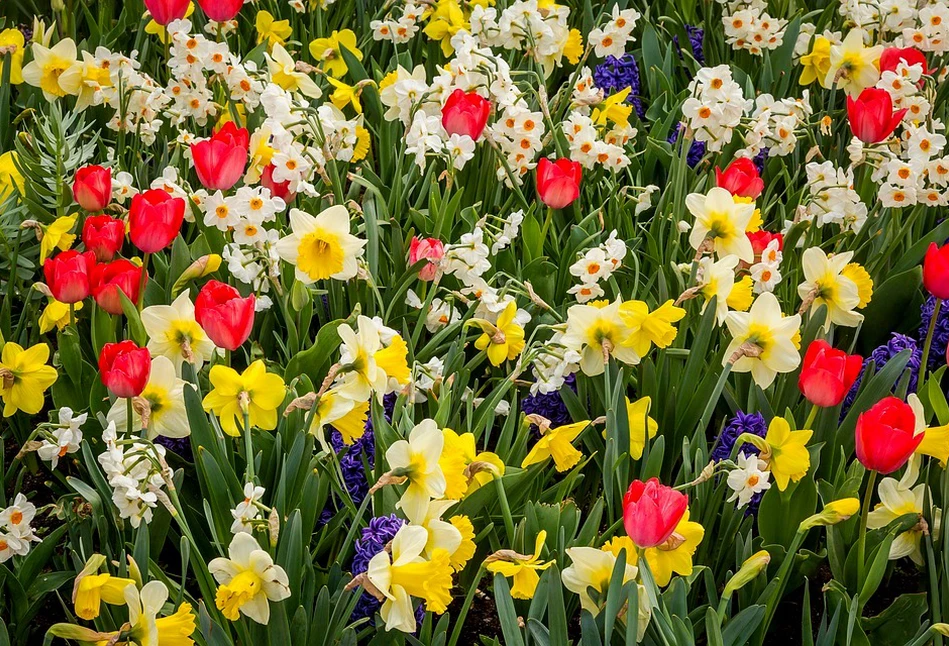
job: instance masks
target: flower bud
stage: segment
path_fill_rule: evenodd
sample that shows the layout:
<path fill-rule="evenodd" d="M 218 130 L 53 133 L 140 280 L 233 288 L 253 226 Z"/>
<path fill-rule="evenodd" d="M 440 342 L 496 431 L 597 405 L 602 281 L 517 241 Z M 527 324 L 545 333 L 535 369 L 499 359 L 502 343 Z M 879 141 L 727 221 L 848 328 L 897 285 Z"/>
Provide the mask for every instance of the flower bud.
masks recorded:
<path fill-rule="evenodd" d="M 763 571 L 766 569 L 772 558 L 767 550 L 762 550 L 752 555 L 743 562 L 740 568 L 731 578 L 727 583 L 723 593 L 723 597 L 727 598 L 736 591 L 752 581 Z"/>
<path fill-rule="evenodd" d="M 857 498 L 845 498 L 828 503 L 820 512 L 805 519 L 799 526 L 799 532 L 806 531 L 816 526 L 825 526 L 834 525 L 845 521 L 859 512 L 860 502 Z"/>

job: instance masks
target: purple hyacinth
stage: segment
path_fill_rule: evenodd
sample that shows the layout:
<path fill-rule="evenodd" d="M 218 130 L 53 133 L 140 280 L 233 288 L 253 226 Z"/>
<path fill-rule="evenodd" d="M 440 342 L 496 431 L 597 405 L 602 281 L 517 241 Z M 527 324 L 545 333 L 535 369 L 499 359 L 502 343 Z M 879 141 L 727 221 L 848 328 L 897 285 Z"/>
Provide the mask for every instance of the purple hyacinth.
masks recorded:
<path fill-rule="evenodd" d="M 716 462 L 730 458 L 737 439 L 742 433 L 749 433 L 764 438 L 767 431 L 767 425 L 763 416 L 759 413 L 751 413 L 747 414 L 739 410 L 728 422 L 722 430 L 709 457 Z M 743 443 L 739 450 L 747 455 L 753 454 L 758 455 L 759 451 L 755 446 L 749 443 Z"/>
<path fill-rule="evenodd" d="M 550 420 L 552 427 L 558 427 L 570 423 L 572 419 L 563 400 L 560 390 L 547 394 L 528 395 L 521 400 L 521 409 L 525 415 L 536 414 Z M 569 388 L 576 393 L 576 377 L 571 374 L 565 378 L 564 388 Z"/>
<path fill-rule="evenodd" d="M 351 571 L 354 576 L 367 571 L 369 562 L 375 555 L 384 550 L 386 546 L 393 538 L 406 521 L 393 514 L 391 515 L 372 518 L 367 527 L 362 530 L 360 538 L 355 541 L 355 554 L 352 561 Z M 372 616 L 381 606 L 380 602 L 371 595 L 364 592 L 361 596 L 353 612 L 352 619 L 356 620 Z"/>
<path fill-rule="evenodd" d="M 693 140 L 690 147 L 687 157 L 687 163 L 691 168 L 695 168 L 705 155 L 706 151 L 706 143 Z M 674 146 L 678 140 L 679 134 L 683 127 L 680 123 L 667 138 L 667 142 Z"/>
<path fill-rule="evenodd" d="M 759 175 L 764 173 L 764 166 L 767 159 L 769 155 L 769 149 L 764 147 L 752 160 L 759 174 Z"/>
<path fill-rule="evenodd" d="M 192 460 L 192 454 L 190 437 L 175 438 L 171 438 L 163 436 L 157 436 L 154 440 L 155 443 L 163 446 L 179 456 L 188 460 Z"/>
<path fill-rule="evenodd" d="M 704 49 L 703 45 L 704 31 L 702 28 L 690 25 L 685 25 L 685 28 L 693 57 L 700 65 L 705 65 Z M 682 57 L 682 51 L 678 36 L 673 36 L 673 41 L 677 48 L 678 53 L 680 60 Z"/>
<path fill-rule="evenodd" d="M 933 334 L 928 361 L 928 370 L 935 370 L 946 362 L 947 345 L 949 345 L 949 305 L 943 305 L 940 311 Z M 921 322 L 918 332 L 919 347 L 924 345 L 928 330 L 935 307 L 935 297 L 930 295 L 921 307 Z"/>
<path fill-rule="evenodd" d="M 910 372 L 908 392 L 916 392 L 920 367 L 922 362 L 922 350 L 914 339 L 908 336 L 894 332 L 886 343 L 874 349 L 870 356 L 864 360 L 863 367 L 860 374 L 845 398 L 841 409 L 840 420 L 843 420 L 854 403 L 861 384 L 871 360 L 874 362 L 875 372 L 880 370 L 891 359 L 905 349 L 911 349 L 911 355 L 906 367 Z"/>
<path fill-rule="evenodd" d="M 630 87 L 630 93 L 626 100 L 633 105 L 641 120 L 645 118 L 645 110 L 641 100 L 641 85 L 638 64 L 632 53 L 626 53 L 619 58 L 612 56 L 607 56 L 603 63 L 597 66 L 593 73 L 593 78 L 596 85 L 609 95 Z"/>

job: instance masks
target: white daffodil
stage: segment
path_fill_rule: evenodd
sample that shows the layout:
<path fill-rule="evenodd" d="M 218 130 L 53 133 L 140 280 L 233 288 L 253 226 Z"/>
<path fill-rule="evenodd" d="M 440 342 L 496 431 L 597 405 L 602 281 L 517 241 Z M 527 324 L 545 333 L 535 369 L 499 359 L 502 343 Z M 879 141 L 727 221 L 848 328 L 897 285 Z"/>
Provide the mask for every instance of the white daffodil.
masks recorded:
<path fill-rule="evenodd" d="M 590 587 L 605 597 L 618 558 L 610 551 L 589 547 L 575 547 L 566 549 L 567 554 L 571 559 L 572 563 L 562 571 L 561 576 L 564 586 L 569 590 L 579 595 L 582 608 L 596 615 L 601 609 L 588 592 Z M 627 560 L 623 577 L 623 583 L 635 580 L 638 574 L 638 568 Z"/>
<path fill-rule="evenodd" d="M 176 438 L 187 437 L 191 432 L 184 400 L 184 388 L 187 382 L 177 376 L 171 360 L 164 356 L 153 357 L 148 384 L 140 395 L 133 400 L 133 411 L 132 432 L 137 433 L 143 428 L 143 417 L 145 418 L 148 438 L 152 439 L 157 436 Z M 128 416 L 126 400 L 120 398 L 114 403 L 107 416 L 108 421 L 115 424 L 117 433 L 122 434 L 128 432 Z"/>
<path fill-rule="evenodd" d="M 362 254 L 366 241 L 358 239 L 350 233 L 350 218 L 346 207 L 336 205 L 325 210 L 315 217 L 299 209 L 291 209 L 289 214 L 292 233 L 280 239 L 276 245 L 276 251 L 283 260 L 295 266 L 295 277 L 306 285 L 329 278 L 340 280 L 349 280 L 357 274 L 357 260 Z"/>
<path fill-rule="evenodd" d="M 602 375 L 606 363 L 611 356 L 627 364 L 637 364 L 640 358 L 631 347 L 630 340 L 632 331 L 624 321 L 620 313 L 621 300 L 601 306 L 593 305 L 575 305 L 568 308 L 566 332 L 561 341 L 566 347 L 580 353 L 580 369 L 588 376 Z"/>
<path fill-rule="evenodd" d="M 771 293 L 763 293 L 757 297 L 748 312 L 729 312 L 724 322 L 733 338 L 726 350 L 723 360 L 724 366 L 737 354 L 741 354 L 734 363 L 732 370 L 736 372 L 751 372 L 754 380 L 759 387 L 764 389 L 771 385 L 777 373 L 787 373 L 797 368 L 801 360 L 798 348 L 800 341 L 800 315 L 784 316 L 777 298 Z"/>
<path fill-rule="evenodd" d="M 915 486 L 919 473 L 920 459 L 915 455 L 908 463 L 908 467 L 900 481 L 889 477 L 882 479 L 878 487 L 879 502 L 868 516 L 867 527 L 871 529 L 883 528 L 901 516 L 908 514 L 919 514 L 921 519 L 927 486 L 924 482 Z M 924 564 L 921 547 L 922 538 L 926 532 L 931 532 L 934 537 L 939 534 L 941 522 L 941 510 L 933 507 L 934 527 L 928 527 L 921 523 L 898 535 L 890 545 L 889 559 L 894 560 L 904 557 L 908 557 L 920 566 Z"/>
<path fill-rule="evenodd" d="M 182 363 L 186 361 L 194 364 L 196 372 L 200 370 L 205 361 L 209 360 L 214 350 L 214 345 L 196 321 L 194 306 L 187 290 L 176 298 L 171 305 L 158 305 L 150 306 L 142 310 L 141 315 L 142 323 L 149 338 L 147 347 L 153 357 L 164 356 L 172 361 L 177 373 L 180 374 Z"/>
<path fill-rule="evenodd" d="M 753 262 L 754 252 L 751 243 L 746 234 L 746 230 L 755 212 L 755 207 L 753 203 L 736 202 L 731 193 L 722 188 L 714 187 L 705 195 L 698 193 L 689 194 L 686 198 L 686 206 L 696 219 L 690 234 L 689 241 L 692 248 L 698 250 L 708 241 L 713 251 L 720 256 L 734 254 L 741 260 L 749 263 Z"/>
<path fill-rule="evenodd" d="M 798 286 L 798 293 L 805 303 L 810 302 L 810 311 L 816 310 L 820 305 L 826 305 L 827 311 L 825 329 L 834 324 L 849 327 L 855 327 L 864 319 L 863 315 L 855 311 L 861 302 L 858 284 L 845 274 L 845 270 L 853 256 L 853 252 L 846 252 L 828 256 L 820 247 L 809 247 L 802 255 L 802 265 L 804 273 L 804 281 Z"/>
<path fill-rule="evenodd" d="M 405 477 L 408 485 L 397 506 L 403 510 L 409 518 L 425 518 L 430 499 L 438 499 L 444 496 L 446 488 L 446 480 L 439 463 L 444 445 L 444 435 L 433 419 L 425 419 L 413 428 L 407 440 L 400 440 L 391 444 L 385 454 L 386 462 L 390 468 L 392 475 Z"/>
<path fill-rule="evenodd" d="M 209 570 L 219 584 L 216 596 L 216 606 L 228 620 L 236 621 L 241 613 L 259 624 L 268 625 L 270 617 L 270 601 L 277 602 L 290 597 L 289 579 L 283 568 L 275 564 L 269 553 L 262 549 L 251 534 L 240 532 L 233 537 L 228 549 L 229 558 L 217 557 L 208 564 Z"/>

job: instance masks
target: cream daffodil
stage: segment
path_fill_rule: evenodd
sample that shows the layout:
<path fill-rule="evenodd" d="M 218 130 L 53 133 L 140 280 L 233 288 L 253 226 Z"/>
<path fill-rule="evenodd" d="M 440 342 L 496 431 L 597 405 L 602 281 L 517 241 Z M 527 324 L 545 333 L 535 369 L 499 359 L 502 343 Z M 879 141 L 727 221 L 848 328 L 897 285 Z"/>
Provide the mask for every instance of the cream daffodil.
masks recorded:
<path fill-rule="evenodd" d="M 149 380 L 141 394 L 133 400 L 132 432 L 138 433 L 145 425 L 149 440 L 159 436 L 174 438 L 190 436 L 190 426 L 184 400 L 184 389 L 187 382 L 178 377 L 171 360 L 164 356 L 156 356 L 152 359 Z M 107 421 L 115 423 L 117 433 L 123 434 L 128 432 L 128 418 L 126 401 L 118 397 L 107 414 Z"/>
<path fill-rule="evenodd" d="M 712 250 L 720 257 L 731 254 L 748 263 L 754 262 L 754 251 L 746 233 L 755 211 L 755 204 L 736 202 L 728 191 L 722 188 L 714 187 L 705 195 L 698 193 L 689 194 L 686 198 L 686 206 L 695 219 L 689 238 L 690 246 L 698 251 Z"/>
<path fill-rule="evenodd" d="M 322 93 L 319 87 L 307 74 L 296 70 L 296 63 L 284 47 L 280 43 L 274 44 L 270 53 L 265 55 L 271 80 L 280 87 L 290 92 L 299 92 L 311 98 L 320 98 Z"/>
<path fill-rule="evenodd" d="M 880 78 L 879 60 L 884 49 L 882 45 L 868 47 L 864 45 L 867 35 L 862 29 L 856 28 L 850 31 L 840 45 L 830 46 L 830 62 L 822 85 L 829 88 L 835 85 L 852 96 L 858 95 L 865 89 L 875 85 Z"/>
<path fill-rule="evenodd" d="M 147 347 L 153 357 L 164 356 L 171 360 L 177 373 L 181 375 L 181 366 L 185 361 L 194 364 L 196 373 L 210 359 L 214 350 L 214 345 L 196 321 L 194 306 L 190 298 L 189 291 L 184 291 L 169 305 L 156 305 L 145 308 L 141 313 L 141 320 L 149 339 Z"/>
<path fill-rule="evenodd" d="M 575 547 L 566 549 L 566 553 L 573 562 L 561 572 L 561 579 L 567 589 L 579 595 L 581 607 L 596 616 L 600 611 L 617 561 L 617 556 L 607 550 L 590 547 Z M 623 583 L 635 580 L 638 575 L 638 567 L 627 559 L 623 574 Z M 588 591 L 592 587 L 600 596 L 600 603 L 595 602 Z M 631 558 L 629 552 L 626 559 Z"/>
<path fill-rule="evenodd" d="M 863 319 L 863 315 L 855 311 L 861 304 L 860 291 L 856 282 L 846 274 L 845 270 L 853 256 L 853 252 L 845 252 L 828 256 L 820 247 L 809 247 L 802 255 L 802 264 L 805 280 L 798 286 L 798 293 L 803 301 L 802 307 L 813 311 L 822 305 L 826 305 L 827 313 L 824 325 L 825 331 L 832 324 L 855 328 Z"/>
<path fill-rule="evenodd" d="M 261 548 L 252 534 L 241 532 L 233 537 L 228 548 L 228 558 L 217 557 L 208 564 L 208 569 L 219 585 L 215 600 L 216 606 L 228 620 L 236 621 L 241 613 L 259 624 L 268 625 L 270 617 L 270 601 L 277 602 L 290 597 L 289 579 L 283 568 L 275 564 L 270 554 Z"/>
<path fill-rule="evenodd" d="M 770 386 L 777 374 L 790 372 L 797 368 L 801 361 L 798 346 L 800 342 L 800 315 L 784 316 L 777 298 L 769 291 L 758 296 L 748 312 L 728 312 L 725 323 L 732 337 L 723 357 L 723 365 L 733 362 L 732 370 L 736 372 L 751 372 L 755 382 L 762 390 Z"/>
<path fill-rule="evenodd" d="M 433 419 L 425 419 L 413 428 L 407 440 L 399 440 L 390 445 L 385 454 L 386 462 L 390 468 L 389 475 L 405 480 L 407 486 L 401 497 L 397 507 L 404 510 L 409 518 L 423 518 L 430 499 L 440 499 L 445 495 L 446 481 L 439 462 L 444 446 L 444 436 Z"/>
<path fill-rule="evenodd" d="M 640 357 L 634 350 L 630 341 L 631 330 L 620 314 L 621 300 L 610 303 L 600 301 L 589 304 L 571 306 L 567 313 L 567 329 L 561 340 L 566 347 L 579 353 L 581 357 L 580 366 L 585 375 L 594 376 L 602 374 L 605 366 L 610 357 L 631 365 L 639 363 Z"/>
<path fill-rule="evenodd" d="M 316 404 L 309 431 L 315 435 L 325 450 L 331 450 L 325 438 L 323 430 L 325 426 L 331 426 L 339 432 L 345 445 L 351 445 L 363 435 L 368 417 L 369 404 L 368 400 L 357 402 L 341 394 L 338 390 L 330 389 L 321 396 Z"/>
<path fill-rule="evenodd" d="M 724 323 L 729 311 L 729 302 L 736 287 L 735 272 L 740 261 L 738 257 L 732 254 L 724 256 L 716 261 L 709 257 L 704 257 L 700 260 L 696 274 L 698 284 L 695 290 L 705 298 L 701 311 L 703 314 L 709 303 L 715 296 L 716 314 L 716 322 L 720 325 Z"/>
<path fill-rule="evenodd" d="M 868 529 L 876 529 L 885 527 L 895 520 L 907 514 L 918 514 L 922 520 L 927 487 L 925 483 L 915 484 L 919 476 L 920 459 L 914 456 L 908 463 L 908 467 L 900 481 L 890 477 L 882 479 L 877 490 L 880 501 L 868 515 L 867 524 Z M 904 557 L 908 557 L 920 566 L 924 565 L 921 544 L 924 534 L 928 532 L 936 536 L 941 528 L 941 510 L 933 507 L 934 527 L 929 527 L 922 522 L 912 528 L 898 535 L 890 545 L 889 559 L 894 560 Z"/>
<path fill-rule="evenodd" d="M 336 330 L 342 342 L 340 349 L 340 382 L 336 389 L 340 394 L 355 401 L 367 401 L 374 392 L 380 400 L 387 390 L 388 374 L 377 364 L 376 357 L 377 353 L 383 350 L 378 328 L 370 318 L 360 315 L 356 322 L 356 330 L 346 323 L 340 324 Z"/>
<path fill-rule="evenodd" d="M 51 102 L 56 100 L 60 97 L 68 95 L 78 95 L 80 90 L 80 77 L 76 75 L 67 76 L 68 83 L 61 82 L 61 78 L 68 69 L 78 63 L 76 43 L 70 38 L 65 38 L 51 48 L 35 42 L 31 48 L 34 59 L 23 68 L 22 73 L 24 81 L 31 86 L 38 87 L 42 90 L 45 98 Z"/>
<path fill-rule="evenodd" d="M 276 251 L 283 260 L 295 266 L 295 277 L 307 285 L 326 279 L 349 280 L 357 274 L 357 259 L 362 255 L 367 240 L 361 240 L 350 234 L 350 214 L 344 206 L 336 205 L 325 210 L 315 217 L 299 209 L 291 209 L 289 214 L 292 233 L 280 239 L 276 245 Z"/>
<path fill-rule="evenodd" d="M 473 543 L 470 538 L 466 538 L 455 524 L 450 521 L 442 520 L 442 516 L 453 506 L 458 502 L 454 500 L 431 500 L 426 507 L 416 509 L 412 512 L 422 512 L 420 516 L 408 516 L 411 524 L 425 528 L 428 533 L 428 539 L 422 554 L 429 559 L 433 558 L 437 550 L 444 550 L 449 554 L 453 570 L 458 571 L 462 570 L 473 553 Z"/>

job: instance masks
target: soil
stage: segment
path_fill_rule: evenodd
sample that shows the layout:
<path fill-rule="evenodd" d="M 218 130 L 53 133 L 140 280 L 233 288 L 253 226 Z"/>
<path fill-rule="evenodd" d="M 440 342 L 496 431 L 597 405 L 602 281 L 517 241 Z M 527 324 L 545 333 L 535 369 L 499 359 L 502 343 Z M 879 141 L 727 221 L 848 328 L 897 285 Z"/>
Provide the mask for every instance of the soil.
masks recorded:
<path fill-rule="evenodd" d="M 465 620 L 464 627 L 458 643 L 468 646 L 482 643 L 480 639 L 482 635 L 491 638 L 495 638 L 503 644 L 503 638 L 494 600 L 482 587 L 474 595 L 472 603 Z M 455 615 L 464 602 L 463 598 L 456 598 L 449 608 L 449 612 Z"/>

